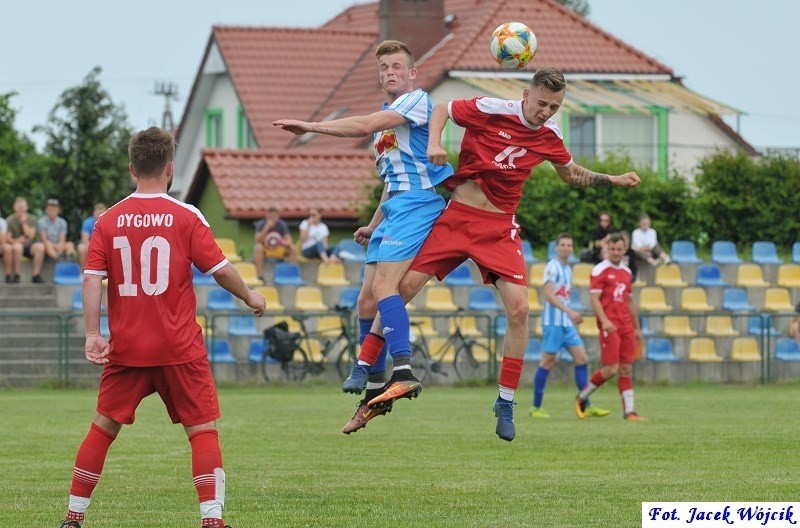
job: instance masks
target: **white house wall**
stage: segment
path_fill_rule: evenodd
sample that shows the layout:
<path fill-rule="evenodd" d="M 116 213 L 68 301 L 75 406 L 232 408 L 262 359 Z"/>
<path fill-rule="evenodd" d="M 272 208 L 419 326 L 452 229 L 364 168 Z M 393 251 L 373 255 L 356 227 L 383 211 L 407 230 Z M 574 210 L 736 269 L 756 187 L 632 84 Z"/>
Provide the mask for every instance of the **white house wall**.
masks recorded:
<path fill-rule="evenodd" d="M 692 179 L 699 163 L 702 159 L 720 150 L 736 148 L 735 143 L 707 118 L 693 114 L 669 112 L 668 117 L 668 148 L 669 166 L 671 171 L 676 170 L 687 178 Z"/>

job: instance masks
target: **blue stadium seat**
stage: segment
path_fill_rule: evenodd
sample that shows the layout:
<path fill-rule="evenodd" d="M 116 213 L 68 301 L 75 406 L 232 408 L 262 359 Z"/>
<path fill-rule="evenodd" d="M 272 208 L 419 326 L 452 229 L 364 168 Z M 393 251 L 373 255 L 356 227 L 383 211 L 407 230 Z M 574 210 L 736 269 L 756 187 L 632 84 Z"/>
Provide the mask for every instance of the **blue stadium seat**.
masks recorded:
<path fill-rule="evenodd" d="M 743 262 L 739 257 L 736 246 L 732 241 L 715 241 L 712 243 L 711 254 L 711 261 L 720 264 L 739 264 Z"/>
<path fill-rule="evenodd" d="M 677 240 L 672 243 L 670 254 L 672 261 L 679 264 L 701 264 L 703 261 L 697 257 L 695 244 L 691 241 L 683 240 Z"/>
<path fill-rule="evenodd" d="M 796 263 L 800 264 L 800 240 L 799 242 L 795 242 L 792 247 L 792 259 L 794 263 Z"/>
<path fill-rule="evenodd" d="M 274 284 L 282 286 L 303 286 L 307 283 L 302 279 L 300 269 L 296 264 L 292 263 L 280 262 L 275 265 L 274 276 Z"/>
<path fill-rule="evenodd" d="M 263 338 L 255 338 L 250 341 L 248 353 L 248 361 L 255 363 L 261 363 L 263 358 L 263 353 L 265 349 L 269 346 L 269 341 Z M 278 361 L 268 357 L 268 361 L 274 362 L 278 362 Z"/>
<path fill-rule="evenodd" d="M 209 360 L 213 363 L 236 363 L 237 361 L 233 355 L 231 350 L 231 346 L 228 340 L 215 338 L 212 345 L 214 347 L 209 349 L 208 354 Z"/>
<path fill-rule="evenodd" d="M 557 357 L 558 357 L 558 361 L 563 362 L 572 362 L 575 360 L 574 359 L 567 349 L 562 347 L 559 351 Z"/>
<path fill-rule="evenodd" d="M 755 241 L 752 246 L 752 262 L 760 264 L 780 264 L 784 261 L 778 257 L 776 245 L 770 241 Z"/>
<path fill-rule="evenodd" d="M 475 280 L 473 279 L 469 265 L 465 262 L 464 262 L 451 271 L 444 279 L 445 284 L 452 286 L 473 286 L 477 284 Z"/>
<path fill-rule="evenodd" d="M 101 336 L 106 337 L 106 338 L 110 336 L 110 330 L 108 316 L 103 315 L 100 319 L 100 332 Z"/>
<path fill-rule="evenodd" d="M 723 292 L 723 309 L 734 311 L 753 311 L 755 308 L 749 303 L 746 290 L 742 288 L 726 288 Z"/>
<path fill-rule="evenodd" d="M 468 306 L 469 310 L 490 311 L 498 311 L 504 309 L 501 305 L 497 303 L 495 296 L 495 288 L 490 286 L 474 287 L 470 292 Z"/>
<path fill-rule="evenodd" d="M 228 325 L 228 334 L 232 336 L 243 337 L 241 336 L 248 337 L 258 336 L 262 333 L 256 328 L 255 317 L 252 315 L 243 315 L 241 316 L 233 316 L 229 318 Z"/>
<path fill-rule="evenodd" d="M 364 248 L 354 240 L 343 240 L 336 244 L 337 254 L 340 259 L 346 262 L 366 262 L 366 254 Z"/>
<path fill-rule="evenodd" d="M 339 306 L 348 308 L 353 310 L 357 308 L 357 303 L 360 292 L 360 288 L 356 287 L 345 287 L 340 290 L 337 305 Z"/>
<path fill-rule="evenodd" d="M 57 285 L 82 285 L 82 275 L 80 267 L 77 263 L 69 261 L 65 261 L 63 262 L 56 262 L 54 274 L 54 283 Z"/>
<path fill-rule="evenodd" d="M 588 311 L 588 308 L 583 303 L 581 299 L 580 291 L 577 289 L 571 289 L 571 297 L 569 307 L 576 311 L 581 312 Z"/>
<path fill-rule="evenodd" d="M 649 327 L 647 320 L 647 318 L 645 317 L 640 316 L 639 319 L 642 336 L 646 336 L 645 337 L 654 335 L 654 333 Z"/>
<path fill-rule="evenodd" d="M 698 267 L 697 274 L 697 285 L 705 287 L 728 286 L 727 282 L 723 280 L 721 271 L 717 264 L 703 264 Z"/>
<path fill-rule="evenodd" d="M 529 338 L 528 340 L 524 357 L 524 361 L 529 362 L 539 362 L 541 359 L 542 349 L 541 351 L 542 344 L 541 340 L 537 338 Z"/>
<path fill-rule="evenodd" d="M 211 310 L 221 310 L 234 311 L 239 310 L 239 308 L 234 301 L 233 295 L 225 289 L 219 288 L 211 289 L 208 294 L 207 308 Z"/>
<path fill-rule="evenodd" d="M 534 256 L 531 242 L 527 240 L 522 240 L 522 250 L 525 261 L 526 266 L 529 266 L 534 263 L 539 262 L 539 259 Z"/>
<path fill-rule="evenodd" d="M 800 346 L 795 339 L 783 337 L 776 340 L 775 353 L 775 358 L 782 361 L 800 361 Z"/>
<path fill-rule="evenodd" d="M 755 315 L 749 317 L 748 326 L 748 335 L 761 336 L 762 332 L 766 335 L 774 336 L 774 337 L 782 335 L 774 326 L 772 319 L 769 315 Z"/>
<path fill-rule="evenodd" d="M 646 359 L 651 361 L 666 362 L 674 362 L 681 360 L 674 354 L 671 340 L 666 338 L 652 338 L 647 340 L 646 353 Z"/>
<path fill-rule="evenodd" d="M 495 337 L 502 337 L 506 335 L 507 327 L 507 317 L 503 314 L 496 317 L 495 322 Z"/>
<path fill-rule="evenodd" d="M 82 289 L 78 288 L 73 292 L 72 303 L 72 310 L 77 311 L 82 311 Z"/>
<path fill-rule="evenodd" d="M 197 286 L 201 286 L 208 285 L 212 286 L 217 284 L 215 280 L 212 275 L 206 275 L 202 273 L 199 269 L 192 265 L 193 279 L 193 284 Z"/>
<path fill-rule="evenodd" d="M 556 258 L 556 240 L 551 240 L 548 244 L 547 257 L 548 261 Z M 574 252 L 569 255 L 568 262 L 570 264 L 574 264 L 581 261 L 576 257 L 575 258 Z"/>

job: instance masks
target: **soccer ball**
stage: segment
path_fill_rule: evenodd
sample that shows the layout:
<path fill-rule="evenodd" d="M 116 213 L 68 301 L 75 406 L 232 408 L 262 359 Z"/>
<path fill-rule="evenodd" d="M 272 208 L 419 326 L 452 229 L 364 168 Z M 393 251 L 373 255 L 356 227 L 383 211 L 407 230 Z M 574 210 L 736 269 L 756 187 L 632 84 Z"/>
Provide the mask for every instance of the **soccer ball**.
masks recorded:
<path fill-rule="evenodd" d="M 510 70 L 523 68 L 533 59 L 537 48 L 537 39 L 532 30 L 525 24 L 518 22 L 507 22 L 497 27 L 491 35 L 490 44 L 490 50 L 492 55 L 501 68 Z"/>

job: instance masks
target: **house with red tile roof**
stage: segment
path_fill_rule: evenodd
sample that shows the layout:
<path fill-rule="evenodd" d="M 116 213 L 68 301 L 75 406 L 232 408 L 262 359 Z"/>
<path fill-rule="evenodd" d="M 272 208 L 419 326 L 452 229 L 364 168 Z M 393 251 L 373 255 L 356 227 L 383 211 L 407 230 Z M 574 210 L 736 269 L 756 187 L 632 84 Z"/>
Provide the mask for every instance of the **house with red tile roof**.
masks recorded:
<path fill-rule="evenodd" d="M 415 54 L 418 76 L 415 85 L 429 92 L 434 102 L 485 95 L 518 100 L 538 65 L 556 66 L 566 73 L 569 88 L 562 108 L 555 117 L 575 158 L 601 157 L 610 152 L 625 152 L 638 164 L 662 171 L 680 170 L 689 174 L 700 159 L 717 149 L 740 148 L 755 156 L 755 150 L 720 118 L 742 112 L 689 90 L 669 67 L 629 45 L 552 0 L 381 0 L 352 6 L 318 28 L 236 27 L 214 26 L 179 127 L 174 193 L 201 208 L 218 234 L 249 241 L 253 222 L 274 204 L 291 224 L 299 222 L 312 207 L 321 209 L 329 225 L 352 226 L 377 181 L 370 138 L 344 139 L 321 135 L 293 136 L 271 125 L 274 119 L 291 118 L 316 121 L 375 112 L 385 99 L 378 81 L 374 51 L 379 42 L 387 37 L 407 42 Z M 514 19 L 532 26 L 539 44 L 535 60 L 523 71 L 501 71 L 488 52 L 488 37 L 496 26 Z M 445 146 L 457 152 L 463 131 L 449 123 L 444 133 Z M 303 40 L 303 49 L 320 52 L 289 57 L 286 44 L 294 39 Z"/>

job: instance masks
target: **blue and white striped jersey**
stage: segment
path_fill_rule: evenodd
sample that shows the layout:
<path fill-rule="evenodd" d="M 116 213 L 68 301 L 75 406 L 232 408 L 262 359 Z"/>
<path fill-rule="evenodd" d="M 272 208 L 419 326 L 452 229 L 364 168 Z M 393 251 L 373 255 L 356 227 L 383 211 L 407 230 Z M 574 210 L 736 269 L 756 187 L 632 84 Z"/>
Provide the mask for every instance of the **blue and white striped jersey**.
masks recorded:
<path fill-rule="evenodd" d="M 557 298 L 563 303 L 568 306 L 571 300 L 572 278 L 572 270 L 570 266 L 562 264 L 558 259 L 553 259 L 548 262 L 544 272 L 544 283 L 552 283 L 554 292 Z M 545 300 L 542 316 L 542 326 L 561 326 L 565 327 L 574 326 L 568 314 L 552 305 L 549 301 Z"/>
<path fill-rule="evenodd" d="M 443 167 L 428 163 L 427 150 L 429 131 L 428 124 L 432 110 L 432 104 L 427 93 L 419 88 L 400 96 L 391 105 L 384 103 L 381 110 L 392 110 L 402 115 L 406 120 L 406 124 L 392 129 L 374 133 L 374 143 L 377 169 L 380 176 L 389 186 L 388 191 L 401 191 L 429 189 L 440 183 L 453 174 L 453 170 L 449 163 Z"/>

